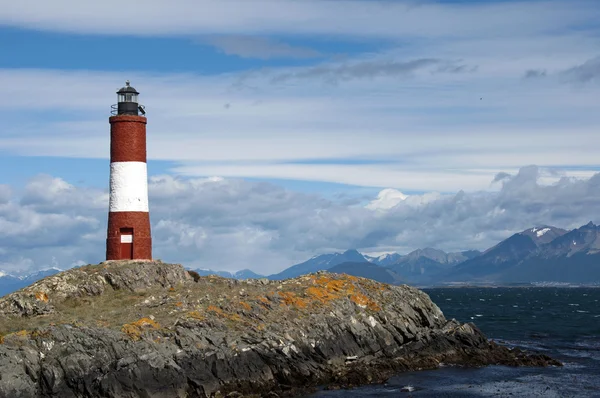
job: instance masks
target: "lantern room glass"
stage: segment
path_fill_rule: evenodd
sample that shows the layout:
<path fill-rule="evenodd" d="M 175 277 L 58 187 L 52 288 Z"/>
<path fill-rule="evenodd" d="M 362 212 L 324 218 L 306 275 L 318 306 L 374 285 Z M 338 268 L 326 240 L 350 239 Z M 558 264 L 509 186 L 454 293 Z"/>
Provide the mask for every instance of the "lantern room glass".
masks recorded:
<path fill-rule="evenodd" d="M 125 93 L 118 93 L 118 102 L 120 103 L 129 102 L 138 103 L 138 94 L 136 93 L 131 93 L 127 92 Z"/>

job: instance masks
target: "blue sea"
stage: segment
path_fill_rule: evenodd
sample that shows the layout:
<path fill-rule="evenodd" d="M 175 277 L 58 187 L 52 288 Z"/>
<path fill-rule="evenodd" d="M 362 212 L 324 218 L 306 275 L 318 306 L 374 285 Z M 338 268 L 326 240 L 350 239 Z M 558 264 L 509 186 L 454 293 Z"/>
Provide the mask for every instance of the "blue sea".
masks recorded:
<path fill-rule="evenodd" d="M 563 362 L 565 367 L 535 368 L 518 368 L 499 366 L 471 369 L 445 367 L 437 370 L 405 373 L 392 377 L 386 384 L 367 386 L 350 390 L 322 391 L 315 393 L 311 397 L 538 397 L 600 397 L 600 288 L 547 288 L 460 288 L 424 289 L 442 310 L 448 319 L 453 318 L 463 322 L 474 322 L 489 338 L 506 345 L 542 352 Z"/>

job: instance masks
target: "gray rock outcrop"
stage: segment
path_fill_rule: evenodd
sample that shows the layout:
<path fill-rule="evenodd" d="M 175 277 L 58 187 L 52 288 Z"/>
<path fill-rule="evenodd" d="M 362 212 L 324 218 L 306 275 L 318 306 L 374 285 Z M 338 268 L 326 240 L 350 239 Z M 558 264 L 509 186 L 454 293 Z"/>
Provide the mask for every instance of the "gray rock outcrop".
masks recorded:
<path fill-rule="evenodd" d="M 187 272 L 179 265 L 156 262 L 116 262 L 83 267 L 47 278 L 27 288 L 0 299 L 0 397 L 180 397 L 292 395 L 322 384 L 345 386 L 384 381 L 395 372 L 438 367 L 440 363 L 478 366 L 492 364 L 545 366 L 558 363 L 547 357 L 508 349 L 488 341 L 474 325 L 448 321 L 426 294 L 410 286 L 392 286 L 345 275 L 317 273 L 283 281 L 251 280 L 240 281 L 216 277 L 200 277 Z"/>

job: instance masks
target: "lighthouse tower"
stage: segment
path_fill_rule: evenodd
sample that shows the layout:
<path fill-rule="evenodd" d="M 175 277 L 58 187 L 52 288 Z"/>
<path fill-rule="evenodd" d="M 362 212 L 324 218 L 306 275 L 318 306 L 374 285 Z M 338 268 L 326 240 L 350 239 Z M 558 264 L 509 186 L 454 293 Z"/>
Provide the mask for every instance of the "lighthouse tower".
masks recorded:
<path fill-rule="evenodd" d="M 144 107 L 138 104 L 138 93 L 127 80 L 125 87 L 117 91 L 118 104 L 112 106 L 112 115 L 109 119 L 111 128 L 110 163 L 110 191 L 106 256 L 106 260 L 147 259 L 152 259 L 152 247 L 148 200 L 146 153 L 146 128 L 147 118 L 138 114 L 145 114 Z"/>

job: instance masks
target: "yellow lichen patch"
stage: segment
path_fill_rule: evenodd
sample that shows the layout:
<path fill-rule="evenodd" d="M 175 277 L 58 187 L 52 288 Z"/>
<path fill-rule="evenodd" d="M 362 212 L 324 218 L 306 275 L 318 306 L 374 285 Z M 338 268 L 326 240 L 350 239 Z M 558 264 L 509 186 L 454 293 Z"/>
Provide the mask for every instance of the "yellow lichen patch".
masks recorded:
<path fill-rule="evenodd" d="M 296 296 L 295 293 L 291 292 L 278 292 L 279 296 L 283 299 L 284 303 L 289 306 L 293 305 L 299 308 L 305 308 L 306 306 L 306 302 L 302 299 Z"/>
<path fill-rule="evenodd" d="M 4 336 L 0 335 L 0 344 L 4 344 Z"/>
<path fill-rule="evenodd" d="M 321 276 L 315 280 L 315 284 L 316 284 L 325 289 L 330 293 L 336 293 L 343 292 L 350 293 L 354 292 L 354 285 L 351 280 L 347 280 L 347 278 L 341 279 L 334 279 L 328 276 Z"/>
<path fill-rule="evenodd" d="M 229 319 L 233 321 L 241 321 L 241 317 L 239 315 L 234 313 L 235 314 L 226 314 L 225 316 Z"/>
<path fill-rule="evenodd" d="M 205 317 L 201 315 L 199 311 L 195 310 L 187 313 L 187 316 L 194 319 L 202 321 L 205 320 Z"/>
<path fill-rule="evenodd" d="M 251 311 L 252 308 L 247 302 L 241 301 L 240 304 L 242 307 L 248 311 Z"/>
<path fill-rule="evenodd" d="M 44 292 L 36 292 L 35 294 L 35 298 L 39 301 L 48 302 L 49 299 L 47 294 Z"/>
<path fill-rule="evenodd" d="M 326 288 L 331 291 L 338 292 L 339 292 L 345 289 L 347 284 L 346 281 L 340 280 L 332 280 L 326 284 Z"/>
<path fill-rule="evenodd" d="M 134 340 L 140 340 L 143 329 L 159 329 L 160 325 L 152 319 L 148 318 L 142 318 L 137 321 L 132 323 L 123 325 L 121 330 Z"/>
<path fill-rule="evenodd" d="M 26 330 L 21 330 L 13 334 L 19 337 L 27 337 L 28 333 L 28 331 Z"/>
<path fill-rule="evenodd" d="M 335 299 L 339 298 L 339 295 L 328 291 L 326 288 L 318 287 L 310 287 L 306 289 L 306 294 L 311 298 L 320 302 L 325 303 Z"/>
<path fill-rule="evenodd" d="M 259 296 L 261 297 L 258 297 L 258 301 L 265 307 L 268 307 L 270 304 L 270 300 L 267 298 L 263 296 Z"/>
<path fill-rule="evenodd" d="M 349 297 L 351 301 L 364 308 L 368 308 L 373 311 L 379 311 L 380 307 L 372 300 L 363 294 L 359 293 L 354 294 Z"/>
<path fill-rule="evenodd" d="M 377 303 L 364 294 L 359 292 L 360 287 L 370 290 L 369 287 L 360 282 L 360 279 L 354 276 L 344 274 L 341 277 L 335 278 L 329 275 L 322 275 L 317 277 L 312 276 L 313 283 L 318 286 L 312 286 L 306 289 L 306 294 L 310 297 L 319 301 L 322 303 L 326 303 L 332 300 L 343 298 L 348 298 L 355 303 L 363 308 L 367 308 L 373 311 L 378 311 L 381 309 Z"/>
<path fill-rule="evenodd" d="M 367 305 L 369 300 L 365 295 L 358 293 L 350 296 L 350 300 L 354 302 L 354 303 L 358 305 L 366 308 Z"/>
<path fill-rule="evenodd" d="M 207 311 L 212 312 L 213 312 L 219 316 L 220 316 L 233 321 L 241 321 L 241 319 L 239 315 L 234 313 L 235 314 L 229 314 L 225 312 L 221 309 L 213 305 L 209 305 L 207 308 Z"/>
<path fill-rule="evenodd" d="M 212 312 L 213 312 L 219 315 L 224 315 L 223 310 L 213 305 L 209 305 L 207 308 L 207 311 Z"/>

